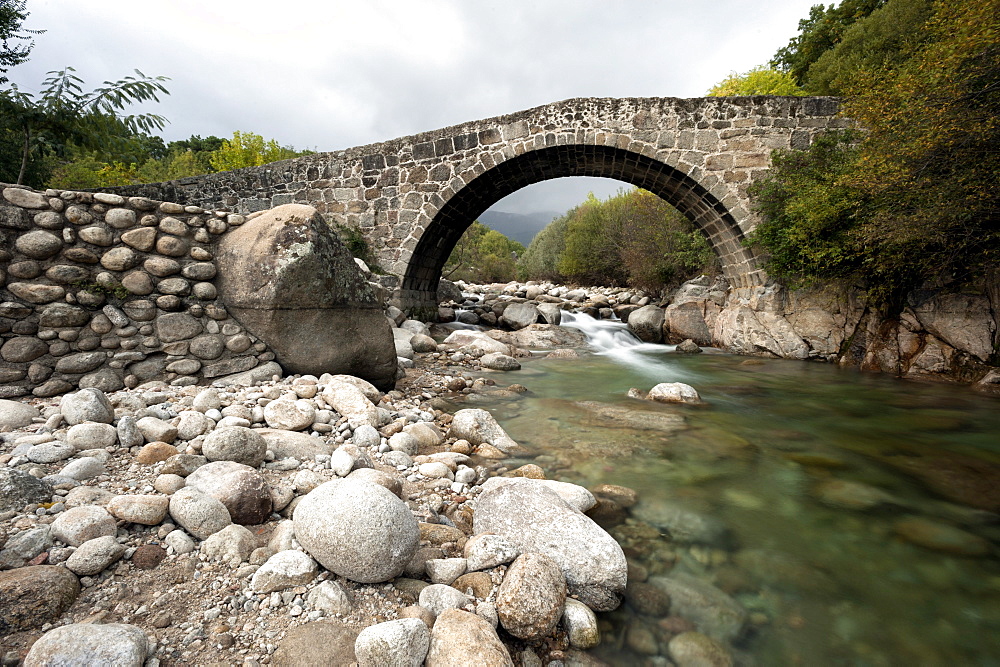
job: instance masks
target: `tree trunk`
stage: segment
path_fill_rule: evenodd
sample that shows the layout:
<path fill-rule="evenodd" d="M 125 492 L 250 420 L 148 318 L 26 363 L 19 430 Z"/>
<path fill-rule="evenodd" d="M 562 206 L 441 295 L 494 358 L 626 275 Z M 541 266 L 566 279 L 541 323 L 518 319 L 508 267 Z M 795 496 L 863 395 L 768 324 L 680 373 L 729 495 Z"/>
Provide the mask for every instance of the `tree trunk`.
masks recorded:
<path fill-rule="evenodd" d="M 16 184 L 20 186 L 23 182 L 29 158 L 30 146 L 30 128 L 26 125 L 24 128 L 24 138 L 22 160 L 20 169 Z"/>

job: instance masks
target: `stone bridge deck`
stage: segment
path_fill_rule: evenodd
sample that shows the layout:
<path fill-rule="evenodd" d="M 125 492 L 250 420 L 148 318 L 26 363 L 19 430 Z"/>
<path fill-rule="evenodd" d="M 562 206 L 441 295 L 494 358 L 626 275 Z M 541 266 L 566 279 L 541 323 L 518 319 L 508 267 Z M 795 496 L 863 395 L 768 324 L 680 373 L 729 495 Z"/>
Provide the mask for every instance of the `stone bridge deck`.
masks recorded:
<path fill-rule="evenodd" d="M 381 266 L 401 279 L 400 296 L 403 306 L 416 310 L 434 306 L 441 267 L 466 228 L 495 202 L 528 184 L 565 176 L 611 177 L 650 190 L 680 210 L 704 232 L 721 261 L 725 275 L 736 288 L 763 284 L 765 275 L 742 239 L 757 223 L 746 192 L 751 182 L 769 167 L 772 149 L 806 148 L 819 132 L 848 125 L 839 115 L 837 99 L 761 96 L 740 98 L 588 98 L 568 100 L 494 118 L 480 120 L 371 145 L 311 155 L 262 166 L 174 181 L 115 189 L 118 193 L 245 213 L 289 203 L 311 204 L 330 222 L 361 230 Z"/>

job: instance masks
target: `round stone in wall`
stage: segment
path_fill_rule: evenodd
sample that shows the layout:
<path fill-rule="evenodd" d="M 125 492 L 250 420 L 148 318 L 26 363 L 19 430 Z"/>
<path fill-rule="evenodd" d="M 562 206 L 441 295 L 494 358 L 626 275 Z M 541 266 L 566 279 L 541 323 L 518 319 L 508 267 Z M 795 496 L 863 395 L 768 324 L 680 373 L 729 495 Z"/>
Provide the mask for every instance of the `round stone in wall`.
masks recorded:
<path fill-rule="evenodd" d="M 221 356 L 225 349 L 225 345 L 221 337 L 217 335 L 206 334 L 197 337 L 191 340 L 189 346 L 190 353 L 201 359 L 209 360 L 216 359 Z"/>
<path fill-rule="evenodd" d="M 64 284 L 69 284 L 86 281 L 90 276 L 90 271 L 84 267 L 73 265 L 55 265 L 46 270 L 45 274 L 48 279 L 54 282 Z"/>
<path fill-rule="evenodd" d="M 203 281 L 210 280 L 214 278 L 216 274 L 216 269 L 215 265 L 209 262 L 197 262 L 183 267 L 182 275 L 192 280 Z"/>
<path fill-rule="evenodd" d="M 214 300 L 217 296 L 217 289 L 211 282 L 200 282 L 195 284 L 192 290 L 192 294 L 197 298 L 203 300 Z"/>
<path fill-rule="evenodd" d="M 36 226 L 47 229 L 61 229 L 64 224 L 64 219 L 60 213 L 53 211 L 44 211 L 34 215 L 34 222 Z"/>
<path fill-rule="evenodd" d="M 39 304 L 44 304 L 53 302 L 64 298 L 66 291 L 62 286 L 32 283 L 17 282 L 7 284 L 7 289 L 17 297 L 30 303 Z"/>
<path fill-rule="evenodd" d="M 166 343 L 183 340 L 194 337 L 202 332 L 202 326 L 200 322 L 187 313 L 171 313 L 157 317 L 155 325 L 157 338 Z"/>
<path fill-rule="evenodd" d="M 155 288 L 149 275 L 142 271 L 137 270 L 126 275 L 122 280 L 122 285 L 129 293 L 137 295 L 144 296 L 152 293 Z"/>
<path fill-rule="evenodd" d="M 136 249 L 144 252 L 152 250 L 155 244 L 156 234 L 156 230 L 148 227 L 141 227 L 143 228 L 132 229 L 122 234 L 120 238 L 123 243 Z"/>
<path fill-rule="evenodd" d="M 30 260 L 11 263 L 7 268 L 9 275 L 16 278 L 28 280 L 38 277 L 42 272 L 41 266 L 38 261 Z"/>
<path fill-rule="evenodd" d="M 105 252 L 100 261 L 101 265 L 108 270 L 121 271 L 127 270 L 135 267 L 139 262 L 141 258 L 135 251 L 127 247 L 116 247 Z"/>
<path fill-rule="evenodd" d="M 158 277 L 166 277 L 174 274 L 180 271 L 181 266 L 176 260 L 165 257 L 158 257 L 154 256 L 149 258 L 144 262 L 143 267 L 148 273 Z"/>
<path fill-rule="evenodd" d="M 39 230 L 33 230 L 19 237 L 15 242 L 15 249 L 19 252 L 33 259 L 47 259 L 55 255 L 62 249 L 63 245 L 62 239 L 49 231 Z"/>
<path fill-rule="evenodd" d="M 79 230 L 79 236 L 81 240 L 91 244 L 103 247 L 108 247 L 112 245 L 114 241 L 114 233 L 105 225 L 94 225 Z"/>
<path fill-rule="evenodd" d="M 0 357 L 5 361 L 15 363 L 20 363 L 32 361 L 42 356 L 48 352 L 48 345 L 37 338 L 29 336 L 22 336 L 7 340 L 0 349 Z"/>
<path fill-rule="evenodd" d="M 185 278 L 167 278 L 159 282 L 157 287 L 160 292 L 168 295 L 185 296 L 190 293 L 190 284 Z"/>
<path fill-rule="evenodd" d="M 191 244 L 185 239 L 174 236 L 164 235 L 157 240 L 155 247 L 158 253 L 170 257 L 180 257 L 186 255 Z"/>
<path fill-rule="evenodd" d="M 89 211 L 84 207 L 74 205 L 67 208 L 64 214 L 67 220 L 75 225 L 84 225 L 89 223 L 93 218 Z"/>
<path fill-rule="evenodd" d="M 117 229 L 126 229 L 132 227 L 136 224 L 136 215 L 134 211 L 122 208 L 116 208 L 108 211 L 105 215 L 105 220 L 108 224 Z"/>

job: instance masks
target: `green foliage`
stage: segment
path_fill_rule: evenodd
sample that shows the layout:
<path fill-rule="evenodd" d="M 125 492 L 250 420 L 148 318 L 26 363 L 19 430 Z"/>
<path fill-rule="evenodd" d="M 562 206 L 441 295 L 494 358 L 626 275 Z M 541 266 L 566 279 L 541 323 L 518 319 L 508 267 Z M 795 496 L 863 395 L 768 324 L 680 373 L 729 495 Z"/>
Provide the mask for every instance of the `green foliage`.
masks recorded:
<path fill-rule="evenodd" d="M 797 84 L 793 76 L 787 72 L 764 66 L 758 66 L 743 74 L 733 72 L 727 77 L 715 85 L 707 92 L 708 96 L 722 97 L 735 96 L 770 95 L 801 96 L 806 94 Z"/>
<path fill-rule="evenodd" d="M 225 142 L 224 139 L 211 135 L 203 139 L 200 135 L 193 135 L 186 140 L 171 141 L 167 146 L 167 150 L 171 152 L 177 151 L 182 152 L 191 151 L 195 153 L 210 153 L 219 150 Z"/>
<path fill-rule="evenodd" d="M 3 75 L 12 67 L 27 61 L 31 50 L 34 45 L 31 35 L 40 34 L 45 30 L 31 30 L 23 28 L 23 23 L 31 13 L 25 11 L 25 0 L 0 0 L 0 84 L 7 83 L 8 79 Z"/>
<path fill-rule="evenodd" d="M 442 276 L 451 280 L 463 280 L 482 283 L 507 282 L 515 278 L 517 257 L 526 251 L 523 245 L 484 225 L 478 221 L 474 221 L 459 240 L 445 264 Z"/>
<path fill-rule="evenodd" d="M 588 284 L 631 285 L 654 291 L 680 282 L 697 273 L 715 271 L 715 257 L 705 238 L 687 219 L 655 194 L 635 188 L 600 201 L 591 194 L 586 201 L 552 222 L 535 237 L 517 266 L 520 279 L 557 280 Z"/>
<path fill-rule="evenodd" d="M 260 135 L 250 132 L 235 131 L 232 138 L 228 140 L 224 140 L 220 148 L 211 153 L 209 160 L 214 171 L 228 171 L 236 169 L 261 165 L 306 154 L 297 152 L 292 147 L 281 147 L 275 139 L 266 140 Z"/>
<path fill-rule="evenodd" d="M 751 236 L 751 242 L 763 247 L 769 254 L 768 272 L 782 278 L 793 287 L 820 279 L 851 277 L 860 269 L 859 253 L 864 251 L 852 234 L 853 223 L 858 217 L 860 206 L 859 193 L 842 181 L 856 162 L 858 154 L 853 133 L 829 133 L 818 138 L 806 151 L 774 152 L 773 165 L 766 178 L 753 184 L 750 193 L 764 219 Z"/>
<path fill-rule="evenodd" d="M 207 174 L 215 171 L 212 160 L 220 155 L 226 140 L 211 136 L 205 139 L 198 136 L 164 145 L 161 137 L 142 134 L 125 135 L 114 150 L 110 147 L 100 150 L 85 150 L 71 144 L 65 152 L 68 158 L 58 163 L 45 184 L 49 187 L 65 189 L 98 188 L 143 183 L 160 182 Z M 243 144 L 257 145 L 256 137 L 265 148 L 271 144 L 278 146 L 274 141 L 264 142 L 260 136 L 249 133 L 237 133 L 242 139 L 252 138 Z M 306 154 L 279 147 L 279 151 L 294 156 Z"/>
<path fill-rule="evenodd" d="M 771 61 L 771 65 L 790 74 L 797 85 L 804 86 L 807 80 L 807 73 L 814 62 L 838 43 L 847 28 L 885 4 L 886 0 L 843 0 L 839 5 L 826 7 L 821 4 L 813 5 L 807 18 L 799 21 L 799 34 L 791 39 L 787 45 L 779 50 Z"/>
<path fill-rule="evenodd" d="M 558 282 L 565 278 L 556 270 L 560 259 L 565 250 L 565 239 L 568 222 L 570 218 L 576 212 L 575 207 L 562 216 L 556 218 L 535 235 L 526 250 L 517 262 L 517 273 L 518 279 L 523 281 L 529 279 Z"/>
<path fill-rule="evenodd" d="M 907 42 L 893 62 L 862 67 L 842 79 L 846 93 L 845 114 L 864 128 L 853 147 L 833 137 L 816 142 L 805 154 L 775 155 L 775 168 L 752 191 L 765 218 L 753 237 L 771 256 L 770 269 L 779 276 L 802 281 L 846 277 L 866 286 L 873 300 L 891 309 L 903 293 L 929 280 L 941 284 L 960 283 L 995 266 L 1000 258 L 1000 151 L 1000 28 L 1000 0 L 951 0 L 934 3 L 932 17 L 921 26 L 919 36 Z"/>
<path fill-rule="evenodd" d="M 875 71 L 900 65 L 906 60 L 908 52 L 926 38 L 928 31 L 921 29 L 931 14 L 933 0 L 889 0 L 865 18 L 856 21 L 844 30 L 840 41 L 832 48 L 822 53 L 810 66 L 805 75 L 805 88 L 810 94 L 825 95 L 841 95 L 846 92 L 845 87 L 859 70 Z"/>
<path fill-rule="evenodd" d="M 336 224 L 335 229 L 340 240 L 351 253 L 355 257 L 365 262 L 373 272 L 378 272 L 377 268 L 374 263 L 374 259 L 371 253 L 370 246 L 360 230 L 346 225 Z"/>
<path fill-rule="evenodd" d="M 14 84 L 9 90 L 0 91 L 0 108 L 4 113 L 7 129 L 19 138 L 22 146 L 21 164 L 16 182 L 22 183 L 31 160 L 65 153 L 71 145 L 87 150 L 107 150 L 125 146 L 129 138 L 152 129 L 162 129 L 166 119 L 153 113 L 125 115 L 124 110 L 132 103 L 159 100 L 159 94 L 169 94 L 163 84 L 167 77 L 149 77 L 136 70 L 137 77 L 129 76 L 115 82 L 107 82 L 102 86 L 86 93 L 82 88 L 83 80 L 76 76 L 72 67 L 49 73 L 38 96 L 22 91 Z"/>

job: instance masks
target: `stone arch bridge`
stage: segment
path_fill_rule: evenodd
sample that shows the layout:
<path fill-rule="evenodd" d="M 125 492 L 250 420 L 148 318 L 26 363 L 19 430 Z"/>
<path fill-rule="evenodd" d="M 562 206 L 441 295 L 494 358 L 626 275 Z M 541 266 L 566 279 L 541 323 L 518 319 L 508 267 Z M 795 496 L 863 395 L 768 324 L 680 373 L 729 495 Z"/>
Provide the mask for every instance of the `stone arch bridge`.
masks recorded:
<path fill-rule="evenodd" d="M 162 183 L 121 188 L 117 192 L 245 214 L 292 202 L 313 205 L 328 221 L 358 229 L 368 241 L 381 267 L 398 277 L 398 297 L 405 310 L 418 311 L 436 307 L 436 291 L 442 265 L 467 227 L 496 201 L 527 185 L 562 176 L 592 176 L 618 179 L 654 192 L 681 211 L 708 237 L 733 288 L 762 285 L 766 277 L 753 254 L 740 241 L 758 222 L 746 197 L 749 184 L 769 166 L 772 149 L 806 148 L 818 133 L 847 125 L 834 98 L 757 96 L 738 98 L 579 98 L 375 144 L 301 157 L 262 166 Z"/>

